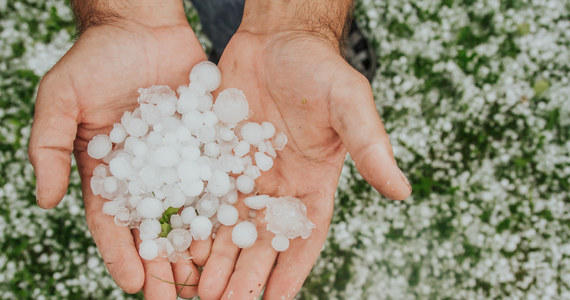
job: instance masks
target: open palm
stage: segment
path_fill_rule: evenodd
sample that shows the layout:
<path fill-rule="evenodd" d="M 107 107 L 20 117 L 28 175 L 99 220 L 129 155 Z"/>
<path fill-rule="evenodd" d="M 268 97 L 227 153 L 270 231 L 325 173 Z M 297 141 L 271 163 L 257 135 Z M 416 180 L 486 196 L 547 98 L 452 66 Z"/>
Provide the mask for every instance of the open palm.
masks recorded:
<path fill-rule="evenodd" d="M 393 199 L 405 199 L 411 191 L 406 179 L 396 166 L 389 141 L 376 111 L 370 86 L 367 80 L 345 62 L 334 45 L 326 40 L 311 34 L 292 32 L 259 35 L 247 32 L 238 32 L 229 43 L 221 59 L 219 66 L 222 72 L 222 88 L 235 87 L 244 90 L 253 114 L 251 121 L 269 121 L 288 136 L 289 142 L 276 159 L 274 168 L 257 179 L 258 193 L 276 196 L 292 195 L 301 199 L 307 206 L 309 218 L 316 226 L 308 240 L 293 239 L 287 252 L 277 253 L 271 246 L 272 233 L 267 231 L 262 214 L 257 215 L 258 241 L 250 248 L 241 250 L 231 243 L 231 228 L 223 227 L 219 229 L 200 281 L 198 292 L 202 299 L 215 299 L 233 296 L 238 299 L 259 294 L 266 284 L 265 297 L 269 299 L 290 299 L 297 293 L 319 254 L 325 241 L 333 210 L 333 200 L 344 158 L 348 150 L 364 178 L 383 194 Z M 247 218 L 247 208 L 241 204 L 240 218 Z"/>
<path fill-rule="evenodd" d="M 69 179 L 71 152 L 75 154 L 81 178 L 88 226 L 108 269 L 119 286 L 128 292 L 136 292 L 144 285 L 145 296 L 149 299 L 175 299 L 176 291 L 173 285 L 159 281 L 154 276 L 170 281 L 194 283 L 198 282 L 198 272 L 192 262 L 182 262 L 172 265 L 166 260 L 140 261 L 133 238 L 138 239 L 138 232 L 131 232 L 128 228 L 115 225 L 112 217 L 102 213 L 103 198 L 93 195 L 89 183 L 93 170 L 100 162 L 89 157 L 86 152 L 87 143 L 94 135 L 109 132 L 113 124 L 119 121 L 123 112 L 137 107 L 137 88 L 155 85 L 168 85 L 173 88 L 188 83 L 188 73 L 192 66 L 206 57 L 192 30 L 184 18 L 166 26 L 147 27 L 140 24 L 126 21 L 110 25 L 102 25 L 88 28 L 63 58 L 46 74 L 39 87 L 29 152 L 36 175 L 38 204 L 44 208 L 51 208 L 57 205 L 66 193 Z M 182 296 L 192 296 L 197 291 L 185 287 Z M 190 273 L 195 274 L 188 279 Z"/>

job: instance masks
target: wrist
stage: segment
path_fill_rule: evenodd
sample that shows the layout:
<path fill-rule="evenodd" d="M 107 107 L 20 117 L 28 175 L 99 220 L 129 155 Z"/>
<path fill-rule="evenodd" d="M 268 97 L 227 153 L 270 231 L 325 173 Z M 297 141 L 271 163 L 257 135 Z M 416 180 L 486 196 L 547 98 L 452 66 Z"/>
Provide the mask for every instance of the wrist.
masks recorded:
<path fill-rule="evenodd" d="M 137 23 L 149 27 L 160 27 L 176 25 L 187 22 L 182 2 L 181 0 L 138 0 L 134 1 L 122 0 L 71 0 L 72 5 L 78 29 L 81 33 L 90 27 L 106 24 L 120 23 L 125 21 Z"/>
<path fill-rule="evenodd" d="M 351 8 L 352 0 L 325 1 L 315 0 L 247 0 L 245 6 L 242 22 L 238 30 L 263 35 L 284 32 L 300 32 L 319 36 L 330 42 L 337 48 L 344 37 L 344 32 Z"/>

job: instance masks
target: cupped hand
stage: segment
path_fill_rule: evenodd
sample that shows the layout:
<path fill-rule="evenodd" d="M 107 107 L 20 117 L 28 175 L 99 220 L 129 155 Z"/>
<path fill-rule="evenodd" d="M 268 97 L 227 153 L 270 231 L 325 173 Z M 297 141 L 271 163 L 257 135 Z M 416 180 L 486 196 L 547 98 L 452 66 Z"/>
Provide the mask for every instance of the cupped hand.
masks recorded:
<path fill-rule="evenodd" d="M 138 88 L 154 85 L 169 85 L 172 89 L 188 82 L 189 71 L 193 65 L 206 58 L 202 48 L 183 14 L 166 20 L 160 24 L 146 26 L 139 22 L 117 20 L 108 24 L 89 27 L 66 54 L 43 78 L 39 87 L 28 155 L 35 169 L 37 201 L 42 208 L 54 208 L 61 200 L 67 191 L 71 161 L 71 152 L 75 155 L 81 178 L 88 226 L 110 273 L 119 286 L 129 293 L 138 292 L 144 284 L 143 290 L 147 299 L 174 299 L 177 293 L 175 286 L 158 280 L 154 276 L 168 281 L 183 282 L 188 279 L 187 284 L 195 284 L 199 277 L 196 267 L 189 261 L 170 264 L 166 259 L 157 259 L 150 261 L 141 261 L 133 237 L 137 232 L 115 225 L 112 217 L 102 213 L 103 198 L 93 195 L 90 186 L 92 171 L 101 162 L 88 157 L 86 150 L 88 141 L 97 134 L 104 133 L 108 134 L 114 123 L 119 122 L 123 112 L 137 107 Z M 188 298 L 196 293 L 196 288 L 185 287 L 181 295 Z"/>
<path fill-rule="evenodd" d="M 308 239 L 292 239 L 288 251 L 278 253 L 271 246 L 272 233 L 267 231 L 262 212 L 257 214 L 258 239 L 252 247 L 241 250 L 231 242 L 231 227 L 221 227 L 218 231 L 199 283 L 198 292 L 202 299 L 236 298 L 245 299 L 258 295 L 265 286 L 264 299 L 291 299 L 299 290 L 320 252 L 325 241 L 333 211 L 333 199 L 347 149 L 364 179 L 390 199 L 406 199 L 411 193 L 411 187 L 394 160 L 389 140 L 376 110 L 370 85 L 366 79 L 346 63 L 335 44 L 324 38 L 314 34 L 294 31 L 266 34 L 238 31 L 227 46 L 219 64 L 222 74 L 222 85 L 219 90 L 229 87 L 241 88 L 246 94 L 253 116 L 249 119 L 257 122 L 269 121 L 288 136 L 288 145 L 278 155 L 273 168 L 257 179 L 257 193 L 278 196 L 292 195 L 301 199 L 307 207 L 310 220 L 316 225 Z M 241 203 L 239 219 L 247 219 L 248 209 Z"/>

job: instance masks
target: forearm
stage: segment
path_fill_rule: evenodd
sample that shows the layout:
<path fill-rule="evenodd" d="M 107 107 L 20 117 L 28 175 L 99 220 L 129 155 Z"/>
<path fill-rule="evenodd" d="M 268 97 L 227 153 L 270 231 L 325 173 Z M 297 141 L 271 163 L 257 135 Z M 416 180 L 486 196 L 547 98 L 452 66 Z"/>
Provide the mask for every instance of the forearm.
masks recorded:
<path fill-rule="evenodd" d="M 128 20 L 153 27 L 174 25 L 180 22 L 186 22 L 183 5 L 181 0 L 70 0 L 73 10 L 78 30 L 78 32 L 84 32 L 88 27 L 118 22 L 124 20 Z"/>
<path fill-rule="evenodd" d="M 240 30 L 263 34 L 268 33 L 286 31 L 304 31 L 318 34 L 336 44 L 342 43 L 346 31 L 351 17 L 352 4 L 353 0 L 247 0 L 245 5 L 244 14 Z"/>

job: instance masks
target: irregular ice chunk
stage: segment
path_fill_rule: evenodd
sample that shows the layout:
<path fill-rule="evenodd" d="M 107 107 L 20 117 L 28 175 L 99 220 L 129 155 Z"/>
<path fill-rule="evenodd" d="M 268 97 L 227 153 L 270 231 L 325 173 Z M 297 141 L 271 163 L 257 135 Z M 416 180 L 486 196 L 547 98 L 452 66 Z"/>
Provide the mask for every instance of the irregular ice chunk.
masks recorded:
<path fill-rule="evenodd" d="M 190 228 L 192 236 L 195 240 L 207 240 L 210 235 L 213 227 L 212 223 L 207 217 L 203 216 L 197 216 L 191 221 Z"/>
<path fill-rule="evenodd" d="M 247 221 L 243 221 L 234 226 L 232 233 L 232 240 L 234 244 L 241 248 L 247 248 L 252 246 L 255 242 L 257 238 L 257 231 L 255 225 L 252 223 Z"/>
<path fill-rule="evenodd" d="M 108 155 L 111 150 L 112 146 L 111 141 L 108 136 L 103 134 L 96 135 L 88 144 L 87 151 L 89 156 L 95 159 L 101 159 Z"/>
<path fill-rule="evenodd" d="M 238 218 L 238 212 L 236 208 L 232 205 L 225 204 L 221 204 L 218 209 L 217 214 L 217 218 L 219 222 L 223 225 L 227 226 L 231 226 L 235 224 L 237 222 Z"/>
<path fill-rule="evenodd" d="M 204 61 L 195 65 L 192 69 L 190 73 L 190 81 L 192 82 L 196 81 L 201 83 L 204 86 L 205 90 L 210 92 L 216 90 L 220 84 L 221 80 L 221 73 L 217 66 L 213 63 L 208 61 Z"/>
<path fill-rule="evenodd" d="M 117 214 L 120 209 L 124 207 L 124 204 L 120 201 L 112 200 L 114 201 L 108 201 L 104 202 L 102 209 L 103 213 L 108 215 L 112 215 L 113 216 Z"/>
<path fill-rule="evenodd" d="M 159 85 L 155 86 L 152 86 L 148 88 L 138 88 L 139 96 L 137 100 L 140 103 L 149 103 L 156 104 L 165 100 L 174 98 L 176 95 L 174 91 L 168 86 L 164 85 Z"/>
<path fill-rule="evenodd" d="M 300 199 L 289 196 L 288 196 L 275 199 L 269 202 L 266 207 L 265 217 L 264 221 L 267 222 L 267 229 L 277 235 L 280 235 L 291 239 L 300 236 L 305 239 L 309 237 L 312 230 L 315 226 L 307 217 L 307 208 Z"/>
<path fill-rule="evenodd" d="M 138 215 L 144 218 L 148 218 L 150 219 L 154 218 L 158 218 L 162 215 L 163 211 L 163 209 L 161 201 L 155 198 L 151 197 L 147 197 L 140 201 L 137 207 L 137 211 Z"/>
<path fill-rule="evenodd" d="M 249 110 L 249 106 L 245 96 L 242 91 L 234 88 L 229 88 L 219 93 L 216 99 L 216 101 L 213 107 L 214 112 L 220 121 L 226 124 L 236 124 L 243 120 L 247 117 Z"/>
<path fill-rule="evenodd" d="M 287 136 L 283 133 L 279 133 L 275 135 L 272 141 L 273 148 L 278 151 L 279 151 L 283 150 L 288 140 Z"/>
<path fill-rule="evenodd" d="M 273 164 L 273 159 L 264 153 L 260 152 L 256 152 L 255 155 L 255 159 L 257 167 L 262 171 L 267 171 L 272 168 Z"/>
<path fill-rule="evenodd" d="M 139 254 L 143 259 L 147 260 L 151 260 L 157 257 L 158 255 L 159 249 L 157 243 L 153 240 L 143 240 L 139 246 Z"/>
<path fill-rule="evenodd" d="M 287 250 L 289 246 L 289 239 L 283 236 L 277 235 L 272 239 L 271 243 L 272 247 L 277 251 L 280 252 Z"/>
<path fill-rule="evenodd" d="M 176 228 L 171 230 L 167 236 L 167 237 L 171 242 L 173 246 L 175 251 L 183 251 L 187 249 L 190 245 L 192 240 L 192 237 L 188 231 L 184 229 L 178 228 Z"/>
<path fill-rule="evenodd" d="M 264 208 L 273 198 L 267 195 L 259 195 L 255 196 L 245 197 L 244 202 L 249 208 L 257 210 Z"/>
<path fill-rule="evenodd" d="M 246 175 L 241 175 L 237 178 L 236 182 L 236 186 L 237 190 L 244 194 L 248 194 L 252 192 L 255 184 L 253 179 L 250 177 Z"/>

